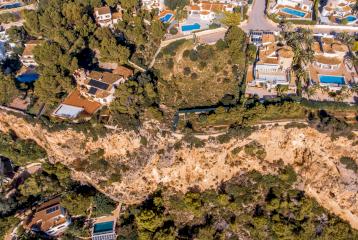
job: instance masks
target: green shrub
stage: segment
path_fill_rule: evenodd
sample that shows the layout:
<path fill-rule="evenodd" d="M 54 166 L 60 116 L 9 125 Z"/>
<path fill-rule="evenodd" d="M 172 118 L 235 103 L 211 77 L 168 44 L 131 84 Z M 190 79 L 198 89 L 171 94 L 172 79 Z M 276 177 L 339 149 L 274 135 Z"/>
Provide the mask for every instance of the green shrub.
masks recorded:
<path fill-rule="evenodd" d="M 6 134 L 0 132 L 0 155 L 5 157 L 11 159 L 16 165 L 23 166 L 27 164 L 46 157 L 46 152 L 41 148 L 32 140 L 23 140 L 17 137 L 14 133 Z"/>
<path fill-rule="evenodd" d="M 183 71 L 184 75 L 188 76 L 191 72 L 191 71 L 190 67 L 184 67 Z"/>
<path fill-rule="evenodd" d="M 94 197 L 93 200 L 93 204 L 94 210 L 93 208 L 93 213 L 96 217 L 108 215 L 112 214 L 112 212 L 115 208 L 116 207 L 116 203 L 105 195 L 101 193 L 97 193 Z"/>
<path fill-rule="evenodd" d="M 8 217 L 1 217 L 0 220 L 0 239 L 3 240 L 5 236 L 8 232 L 9 231 L 19 223 L 21 221 L 17 218 L 12 216 Z"/>
<path fill-rule="evenodd" d="M 189 56 L 190 60 L 193 61 L 197 61 L 198 59 L 198 52 L 195 50 L 191 50 Z"/>
<path fill-rule="evenodd" d="M 198 74 L 196 73 L 192 73 L 191 75 L 191 79 L 194 80 L 196 80 L 198 78 Z"/>
<path fill-rule="evenodd" d="M 172 58 L 169 58 L 166 63 L 168 69 L 173 69 L 174 65 L 174 62 Z"/>
<path fill-rule="evenodd" d="M 177 49 L 187 41 L 184 39 L 180 39 L 182 40 L 178 40 L 171 43 L 162 49 L 162 53 L 165 55 L 168 55 L 175 56 L 176 54 Z"/>
<path fill-rule="evenodd" d="M 340 161 L 346 168 L 351 170 L 355 172 L 356 174 L 358 171 L 358 165 L 354 160 L 354 159 L 350 157 L 342 156 L 340 159 Z"/>
<path fill-rule="evenodd" d="M 173 35 L 176 35 L 178 33 L 178 29 L 176 27 L 172 27 L 171 29 L 170 27 L 169 33 Z"/>
<path fill-rule="evenodd" d="M 183 52 L 183 57 L 186 58 L 188 58 L 190 54 L 191 50 L 187 49 Z"/>
<path fill-rule="evenodd" d="M 262 145 L 254 141 L 244 146 L 244 150 L 247 155 L 254 156 L 262 160 L 266 157 L 266 152 Z"/>
<path fill-rule="evenodd" d="M 283 127 L 286 129 L 293 128 L 303 129 L 301 128 L 307 128 L 308 126 L 306 124 L 297 122 L 291 122 L 287 124 Z"/>
<path fill-rule="evenodd" d="M 0 23 L 2 24 L 6 23 L 5 24 L 7 23 L 14 22 L 19 20 L 19 18 L 16 14 L 8 12 L 9 13 L 6 13 L 0 14 Z"/>
<path fill-rule="evenodd" d="M 192 134 L 187 134 L 187 136 L 186 134 L 182 140 L 186 142 L 190 145 L 190 147 L 200 148 L 205 146 L 205 142 L 201 140 L 198 138 L 197 138 Z"/>

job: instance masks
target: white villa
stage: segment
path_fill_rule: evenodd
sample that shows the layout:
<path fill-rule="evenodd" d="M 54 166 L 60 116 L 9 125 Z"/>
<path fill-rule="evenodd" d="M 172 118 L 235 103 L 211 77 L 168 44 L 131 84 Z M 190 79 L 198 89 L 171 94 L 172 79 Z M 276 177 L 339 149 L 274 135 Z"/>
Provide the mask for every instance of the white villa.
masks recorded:
<path fill-rule="evenodd" d="M 279 46 L 275 43 L 269 43 L 271 44 L 260 46 L 259 51 L 258 58 L 256 64 L 250 69 L 249 69 L 247 78 L 248 86 L 255 87 L 259 87 L 264 88 L 268 90 L 275 89 L 279 85 L 285 85 L 292 89 L 295 88 L 295 83 L 292 84 L 291 67 L 292 62 L 294 54 L 291 48 L 287 46 Z"/>
<path fill-rule="evenodd" d="M 20 55 L 20 60 L 23 65 L 27 67 L 33 67 L 38 66 L 37 61 L 36 63 L 35 58 L 33 52 L 34 48 L 38 45 L 42 43 L 42 41 L 40 40 L 31 40 L 27 42 L 26 41 L 24 50 L 21 56 Z"/>
<path fill-rule="evenodd" d="M 94 13 L 96 21 L 97 24 L 101 27 L 113 27 L 113 25 L 118 23 L 119 20 L 122 20 L 122 10 L 120 6 L 118 4 L 117 9 L 117 11 L 112 13 L 110 7 L 106 6 L 94 9 Z"/>
<path fill-rule="evenodd" d="M 195 16 L 199 16 L 201 20 L 206 21 L 210 21 L 214 20 L 217 16 L 219 14 L 226 11 L 227 12 L 233 12 L 235 5 L 231 4 L 221 3 L 214 3 L 201 1 L 197 3 L 194 3 L 188 7 L 188 13 L 189 17 Z"/>
<path fill-rule="evenodd" d="M 293 8 L 299 8 L 304 11 L 308 11 L 306 12 L 312 11 L 313 3 L 313 1 L 309 0 L 277 0 L 277 5 L 289 6 Z"/>
<path fill-rule="evenodd" d="M 25 222 L 24 227 L 33 231 L 34 232 L 42 232 L 52 237 L 56 237 L 63 233 L 66 229 L 71 223 L 71 219 L 66 209 L 61 206 L 59 198 L 55 198 L 38 206 L 35 213 Z"/>
<path fill-rule="evenodd" d="M 75 78 L 79 87 L 79 90 L 82 96 L 86 97 L 88 99 L 99 103 L 102 105 L 109 105 L 113 101 L 115 97 L 114 95 L 116 87 L 121 83 L 125 82 L 126 78 L 121 75 L 108 72 L 88 71 L 81 69 L 77 69 L 73 75 Z"/>
<path fill-rule="evenodd" d="M 357 14 L 353 14 L 352 10 L 352 6 L 355 2 L 355 0 L 328 0 L 326 5 L 324 6 L 321 14 L 321 18 L 322 22 L 331 23 L 346 24 L 350 25 L 358 23 L 357 22 Z"/>
<path fill-rule="evenodd" d="M 145 9 L 150 10 L 155 9 L 159 9 L 161 11 L 165 9 L 164 0 L 142 0 L 142 5 Z"/>
<path fill-rule="evenodd" d="M 347 61 L 345 57 L 349 50 L 347 46 L 337 40 L 332 36 L 322 36 L 314 43 L 312 47 L 314 51 L 314 60 L 312 64 L 308 67 L 309 78 L 313 84 L 317 84 L 324 87 L 328 87 L 332 91 L 336 91 L 341 89 L 345 85 L 347 86 L 351 84 L 358 83 L 358 76 L 356 70 L 351 62 Z"/>

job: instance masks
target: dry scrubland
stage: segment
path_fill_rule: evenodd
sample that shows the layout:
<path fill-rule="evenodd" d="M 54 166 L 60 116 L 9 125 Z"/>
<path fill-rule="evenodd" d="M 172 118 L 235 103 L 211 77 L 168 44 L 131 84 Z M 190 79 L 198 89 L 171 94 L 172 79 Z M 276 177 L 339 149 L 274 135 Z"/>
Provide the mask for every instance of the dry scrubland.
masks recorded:
<path fill-rule="evenodd" d="M 228 49 L 219 51 L 216 46 L 195 46 L 192 40 L 186 41 L 179 41 L 164 48 L 159 56 L 154 68 L 160 73 L 160 79 L 158 88 L 162 103 L 168 106 L 184 108 L 185 107 L 209 106 L 217 103 L 227 94 L 235 96 L 237 94 L 238 82 L 233 73 L 233 66 L 229 56 Z"/>

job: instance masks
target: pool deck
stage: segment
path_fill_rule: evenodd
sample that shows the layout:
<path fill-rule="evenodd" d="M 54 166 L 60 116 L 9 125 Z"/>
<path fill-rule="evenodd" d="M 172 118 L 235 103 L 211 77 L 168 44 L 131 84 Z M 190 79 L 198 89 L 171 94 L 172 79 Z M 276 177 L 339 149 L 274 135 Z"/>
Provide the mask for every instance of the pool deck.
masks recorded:
<path fill-rule="evenodd" d="M 277 5 L 269 12 L 274 13 L 282 17 L 285 17 L 286 19 L 295 20 L 312 20 L 312 12 L 308 12 L 298 7 L 294 7 L 285 5 Z M 286 8 L 301 12 L 306 14 L 303 17 L 290 14 L 283 11 L 282 10 Z"/>
<path fill-rule="evenodd" d="M 354 82 L 354 78 L 358 78 L 358 77 L 357 73 L 349 71 L 348 70 L 345 65 L 345 64 L 342 63 L 337 70 L 328 70 L 319 68 L 312 65 L 308 68 L 311 80 L 318 84 L 320 84 L 319 77 L 319 75 L 339 76 L 343 76 L 345 78 L 346 84 L 352 83 Z"/>
<path fill-rule="evenodd" d="M 106 217 L 101 217 L 97 218 L 94 220 L 94 224 L 96 224 L 100 223 L 113 221 L 114 223 L 116 220 L 117 219 L 113 216 L 104 216 Z"/>
<path fill-rule="evenodd" d="M 201 19 L 199 15 L 190 15 L 192 16 L 188 16 L 188 18 L 184 21 L 180 23 L 179 24 L 179 31 L 183 33 L 184 34 L 190 34 L 192 31 L 182 31 L 182 26 L 185 25 L 191 25 L 196 24 L 196 23 L 200 25 L 200 30 L 207 29 L 208 29 L 211 22 L 209 21 L 205 21 Z M 199 30 L 195 30 L 193 31 L 198 31 Z"/>

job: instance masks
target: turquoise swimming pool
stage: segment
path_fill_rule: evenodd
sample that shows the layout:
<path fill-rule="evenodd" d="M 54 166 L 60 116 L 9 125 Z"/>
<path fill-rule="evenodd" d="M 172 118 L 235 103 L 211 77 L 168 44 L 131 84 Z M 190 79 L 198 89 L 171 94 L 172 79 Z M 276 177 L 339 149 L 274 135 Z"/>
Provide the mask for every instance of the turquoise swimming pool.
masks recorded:
<path fill-rule="evenodd" d="M 200 24 L 196 23 L 189 25 L 182 25 L 181 29 L 183 32 L 188 31 L 200 30 L 201 27 Z"/>
<path fill-rule="evenodd" d="M 336 76 L 324 75 L 320 75 L 319 78 L 320 83 L 327 84 L 334 84 L 343 85 L 345 84 L 345 80 L 343 76 Z"/>
<path fill-rule="evenodd" d="M 174 14 L 168 13 L 167 14 L 160 18 L 160 21 L 164 23 L 167 23 L 172 19 L 173 15 Z"/>
<path fill-rule="evenodd" d="M 355 16 L 351 15 L 349 16 L 348 16 L 345 18 L 343 19 L 347 20 L 348 23 L 351 23 L 356 21 L 357 19 Z M 342 24 L 342 19 L 338 19 L 337 17 L 336 22 L 340 24 L 341 22 Z"/>
<path fill-rule="evenodd" d="M 286 8 L 282 8 L 281 11 L 288 14 L 298 17 L 302 18 L 303 17 L 307 14 L 306 13 L 301 11 L 296 10 L 291 8 L 285 7 Z"/>
<path fill-rule="evenodd" d="M 100 234 L 100 233 L 102 234 L 107 232 L 111 232 L 113 231 L 114 223 L 113 221 L 108 221 L 110 222 L 106 222 L 98 223 L 94 224 L 94 228 L 93 233 L 96 234 Z"/>

